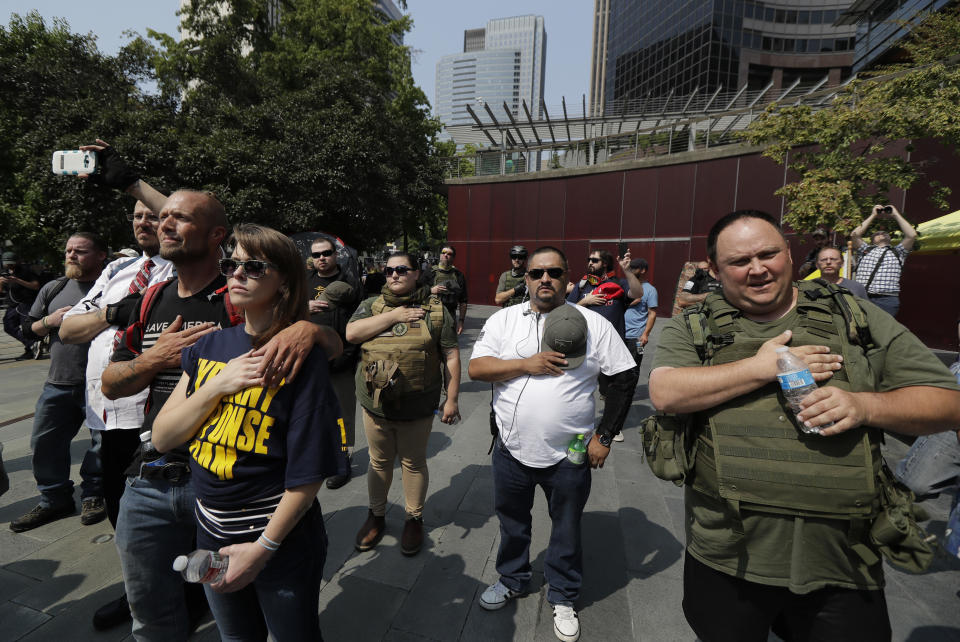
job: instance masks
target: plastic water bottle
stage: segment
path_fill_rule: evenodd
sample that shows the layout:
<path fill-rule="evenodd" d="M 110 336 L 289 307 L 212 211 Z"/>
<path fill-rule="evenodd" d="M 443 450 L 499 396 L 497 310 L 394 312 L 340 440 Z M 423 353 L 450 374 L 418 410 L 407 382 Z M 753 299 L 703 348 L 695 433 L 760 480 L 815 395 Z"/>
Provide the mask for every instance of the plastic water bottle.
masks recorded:
<path fill-rule="evenodd" d="M 799 405 L 806 396 L 818 388 L 807 365 L 799 358 L 790 353 L 788 347 L 784 346 L 776 349 L 777 358 L 778 380 L 784 395 L 790 407 L 796 415 L 804 409 Z M 801 422 L 800 427 L 803 432 L 819 434 L 821 429 L 833 424 L 833 421 L 815 428 L 809 428 Z"/>
<path fill-rule="evenodd" d="M 193 583 L 208 583 L 215 582 L 223 578 L 227 571 L 229 558 L 208 550 L 200 549 L 192 552 L 188 555 L 177 556 L 173 563 L 173 570 L 180 572 L 185 581 Z"/>
<path fill-rule="evenodd" d="M 166 464 L 166 456 L 159 453 L 154 447 L 151 440 L 152 431 L 145 431 L 140 434 L 141 446 L 141 458 L 143 466 L 162 466 Z"/>
<path fill-rule="evenodd" d="M 586 447 L 583 434 L 579 434 L 569 442 L 567 450 L 567 457 L 570 462 L 577 465 L 583 464 L 586 459 Z"/>

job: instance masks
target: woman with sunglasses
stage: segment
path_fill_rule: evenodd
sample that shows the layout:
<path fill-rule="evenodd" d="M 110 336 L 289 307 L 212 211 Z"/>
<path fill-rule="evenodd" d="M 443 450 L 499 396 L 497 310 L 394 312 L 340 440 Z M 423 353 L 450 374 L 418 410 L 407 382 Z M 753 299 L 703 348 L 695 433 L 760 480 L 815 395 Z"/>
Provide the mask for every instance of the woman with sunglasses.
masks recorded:
<path fill-rule="evenodd" d="M 364 427 L 369 449 L 370 467 L 368 477 L 369 515 L 356 537 L 355 548 L 360 551 L 371 550 L 384 536 L 388 492 L 391 485 L 395 459 L 400 456 L 405 500 L 406 519 L 401 539 L 401 553 L 415 556 L 424 541 L 422 512 L 428 484 L 426 447 L 443 387 L 447 398 L 441 408 L 441 422 L 452 424 L 459 420 L 458 399 L 460 376 L 460 360 L 454 319 L 428 287 L 418 287 L 417 258 L 405 253 L 395 253 L 389 257 L 384 272 L 387 281 L 380 295 L 363 301 L 347 325 L 346 336 L 351 343 L 361 344 L 361 359 L 356 376 L 356 396 L 363 410 Z"/>
<path fill-rule="evenodd" d="M 326 556 L 326 535 L 316 495 L 325 476 L 341 473 L 345 465 L 340 443 L 339 408 L 328 378 L 326 355 L 318 348 L 313 348 L 296 380 L 268 389 L 256 371 L 262 359 L 251 354 L 285 327 L 308 316 L 304 265 L 293 241 L 278 232 L 258 225 L 240 225 L 234 229 L 235 248 L 230 259 L 220 259 L 221 272 L 227 277 L 231 302 L 245 312 L 245 323 L 207 335 L 182 353 L 183 376 L 153 425 L 153 445 L 162 452 L 189 441 L 191 478 L 197 495 L 196 508 L 198 548 L 218 551 L 230 559 L 224 580 L 204 587 L 223 640 L 266 640 L 268 632 L 277 640 L 321 640 L 317 605 L 323 564 Z"/>

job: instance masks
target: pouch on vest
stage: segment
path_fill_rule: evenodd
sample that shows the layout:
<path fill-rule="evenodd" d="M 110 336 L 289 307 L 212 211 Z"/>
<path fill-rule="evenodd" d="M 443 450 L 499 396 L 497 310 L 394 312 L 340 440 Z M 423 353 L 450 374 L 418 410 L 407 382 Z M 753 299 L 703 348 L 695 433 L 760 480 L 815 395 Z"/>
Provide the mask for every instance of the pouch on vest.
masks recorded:
<path fill-rule="evenodd" d="M 673 483 L 681 487 L 685 482 L 688 475 L 693 469 L 696 453 L 697 443 L 695 439 L 689 440 L 690 419 L 689 415 L 678 415 L 662 413 L 657 413 L 648 417 L 641 422 L 641 433 L 643 453 L 651 470 L 656 477 Z M 688 441 L 692 441 L 692 447 L 688 447 Z"/>
<path fill-rule="evenodd" d="M 398 369 L 399 365 L 396 361 L 384 360 L 377 360 L 368 363 L 363 366 L 364 370 L 364 377 L 366 382 L 368 393 L 373 399 L 374 407 L 377 408 L 381 406 L 380 396 L 383 391 L 391 387 L 396 381 L 394 376 Z"/>
<path fill-rule="evenodd" d="M 880 494 L 881 512 L 874 521 L 869 534 L 870 541 L 892 565 L 909 572 L 920 573 L 928 569 L 934 557 L 933 536 L 929 536 L 917 523 L 928 518 L 925 510 L 914 504 L 915 494 L 894 477 L 884 462 L 878 479 Z"/>

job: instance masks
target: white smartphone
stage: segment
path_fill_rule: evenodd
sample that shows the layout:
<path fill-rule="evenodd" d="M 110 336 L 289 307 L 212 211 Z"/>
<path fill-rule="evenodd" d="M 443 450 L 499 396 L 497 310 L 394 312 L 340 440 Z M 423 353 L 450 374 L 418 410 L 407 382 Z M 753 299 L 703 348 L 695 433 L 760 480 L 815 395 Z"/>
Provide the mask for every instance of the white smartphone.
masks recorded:
<path fill-rule="evenodd" d="M 53 152 L 52 161 L 52 172 L 56 175 L 68 175 L 91 174 L 95 173 L 97 169 L 97 156 L 95 151 L 67 150 Z"/>

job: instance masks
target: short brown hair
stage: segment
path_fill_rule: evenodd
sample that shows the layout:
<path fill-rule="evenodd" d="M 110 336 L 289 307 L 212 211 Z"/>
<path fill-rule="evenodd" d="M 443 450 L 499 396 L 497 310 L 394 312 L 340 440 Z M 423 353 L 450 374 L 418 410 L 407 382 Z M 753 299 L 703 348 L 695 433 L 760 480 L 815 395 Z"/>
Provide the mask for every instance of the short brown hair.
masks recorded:
<path fill-rule="evenodd" d="M 279 287 L 277 300 L 274 309 L 274 320 L 266 332 L 254 337 L 253 344 L 256 349 L 263 346 L 278 333 L 293 323 L 307 318 L 307 293 L 306 278 L 301 255 L 295 244 L 290 238 L 271 228 L 254 224 L 242 224 L 235 227 L 232 236 L 234 247 L 241 246 L 249 257 L 267 261 L 275 265 L 279 273 L 285 282 Z"/>

